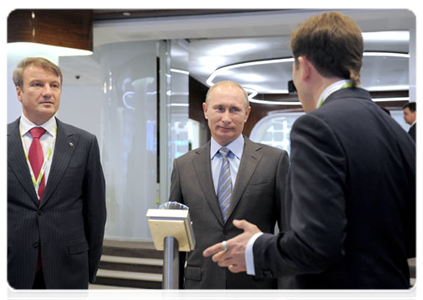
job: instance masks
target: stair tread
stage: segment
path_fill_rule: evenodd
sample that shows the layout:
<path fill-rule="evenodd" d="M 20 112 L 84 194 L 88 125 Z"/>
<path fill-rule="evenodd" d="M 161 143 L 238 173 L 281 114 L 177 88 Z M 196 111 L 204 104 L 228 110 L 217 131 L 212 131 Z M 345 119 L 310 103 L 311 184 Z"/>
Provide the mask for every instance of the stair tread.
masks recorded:
<path fill-rule="evenodd" d="M 147 258 L 142 258 L 128 257 L 120 256 L 106 255 L 102 255 L 101 260 L 101 261 L 114 263 L 129 264 L 147 265 L 154 266 L 163 266 L 163 259 Z"/>
<path fill-rule="evenodd" d="M 162 274 L 145 273 L 135 272 L 122 271 L 108 270 L 99 269 L 97 273 L 97 277 L 117 278 L 120 279 L 139 280 L 148 281 L 161 282 L 162 280 Z"/>
<path fill-rule="evenodd" d="M 103 243 L 104 248 L 105 247 L 122 248 L 142 249 L 155 250 L 156 250 L 153 242 L 147 241 L 129 241 L 113 240 L 105 239 Z"/>

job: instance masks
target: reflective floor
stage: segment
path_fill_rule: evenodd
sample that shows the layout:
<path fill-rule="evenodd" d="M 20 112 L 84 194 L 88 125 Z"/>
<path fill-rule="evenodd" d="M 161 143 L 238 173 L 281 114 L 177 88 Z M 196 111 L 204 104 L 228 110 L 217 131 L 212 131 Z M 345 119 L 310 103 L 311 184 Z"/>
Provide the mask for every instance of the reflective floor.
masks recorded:
<path fill-rule="evenodd" d="M 87 300 L 114 300 L 118 299 L 133 300 L 161 300 L 162 295 L 162 291 L 156 290 L 138 289 L 134 288 L 120 287 L 104 285 L 96 284 L 90 284 L 89 289 L 88 296 Z"/>

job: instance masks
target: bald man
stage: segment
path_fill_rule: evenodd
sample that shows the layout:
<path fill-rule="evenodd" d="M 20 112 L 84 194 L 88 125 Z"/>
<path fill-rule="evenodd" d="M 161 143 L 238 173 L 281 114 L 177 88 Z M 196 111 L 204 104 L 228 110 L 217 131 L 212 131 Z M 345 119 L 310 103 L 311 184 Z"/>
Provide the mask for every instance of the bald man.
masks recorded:
<path fill-rule="evenodd" d="M 276 148 L 252 142 L 241 134 L 251 112 L 246 91 L 234 82 L 224 81 L 216 84 L 208 91 L 203 108 L 212 136 L 211 140 L 203 147 L 193 150 L 174 161 L 171 187 L 170 200 L 182 203 L 189 207 L 196 241 L 196 250 L 187 254 L 183 286 L 187 289 L 266 289 L 277 288 L 277 281 L 273 279 L 264 279 L 258 280 L 247 274 L 234 274 L 212 262 L 211 258 L 204 258 L 202 252 L 208 247 L 220 241 L 232 238 L 242 232 L 231 223 L 235 219 L 244 219 L 256 224 L 263 232 L 272 233 L 277 222 L 279 229 L 283 228 L 285 184 L 289 163 L 287 152 Z"/>

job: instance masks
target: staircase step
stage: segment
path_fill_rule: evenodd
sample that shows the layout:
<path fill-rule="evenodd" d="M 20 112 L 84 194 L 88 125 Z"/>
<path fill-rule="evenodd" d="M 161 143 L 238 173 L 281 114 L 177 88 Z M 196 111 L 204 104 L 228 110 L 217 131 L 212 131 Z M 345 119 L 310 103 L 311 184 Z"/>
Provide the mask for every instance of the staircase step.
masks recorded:
<path fill-rule="evenodd" d="M 103 254 L 101 259 L 96 282 L 91 288 L 102 288 L 107 287 L 128 288 L 161 289 L 162 285 L 163 259 L 163 251 L 156 251 L 153 241 L 131 241 L 105 240 L 103 244 Z"/>
<path fill-rule="evenodd" d="M 110 278 L 124 279 L 133 280 L 141 280 L 145 281 L 162 282 L 162 275 L 160 274 L 143 273 L 139 272 L 117 271 L 111 270 L 107 270 L 99 269 L 97 273 L 97 277 Z"/>
<path fill-rule="evenodd" d="M 121 271 L 138 272 L 145 273 L 162 274 L 163 270 L 163 259 L 138 258 L 130 257 L 124 257 L 104 255 L 101 258 L 99 269 L 112 270 Z"/>
<path fill-rule="evenodd" d="M 147 265 L 154 266 L 163 266 L 163 259 L 140 258 L 130 257 L 112 256 L 108 255 L 104 255 L 101 257 L 101 261 L 108 262 L 108 263 L 127 264 Z"/>
<path fill-rule="evenodd" d="M 120 271 L 109 270 L 99 269 L 97 275 L 96 285 L 103 285 L 121 287 L 146 288 L 144 289 L 161 289 L 162 285 L 162 274 L 156 274 L 136 272 Z"/>
<path fill-rule="evenodd" d="M 146 258 L 163 259 L 163 251 L 157 251 L 154 246 L 154 242 L 136 241 L 123 241 L 109 240 L 105 240 L 103 246 L 103 255 L 111 256 L 128 257 L 134 257 L 138 258 L 141 257 Z"/>

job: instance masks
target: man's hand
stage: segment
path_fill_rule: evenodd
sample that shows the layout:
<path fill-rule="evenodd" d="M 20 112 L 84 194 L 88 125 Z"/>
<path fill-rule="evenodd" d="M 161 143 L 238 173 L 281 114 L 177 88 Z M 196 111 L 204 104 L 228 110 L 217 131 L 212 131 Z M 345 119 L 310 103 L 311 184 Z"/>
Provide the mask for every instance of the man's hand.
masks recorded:
<path fill-rule="evenodd" d="M 225 242 L 227 249 L 226 251 L 223 243 L 218 243 L 208 248 L 203 252 L 203 256 L 208 257 L 213 255 L 212 259 L 215 263 L 216 261 L 220 267 L 228 267 L 229 271 L 233 273 L 246 272 L 245 250 L 249 240 L 252 236 L 260 231 L 257 226 L 244 220 L 234 220 L 233 222 L 234 226 L 245 231 L 241 234 Z"/>

